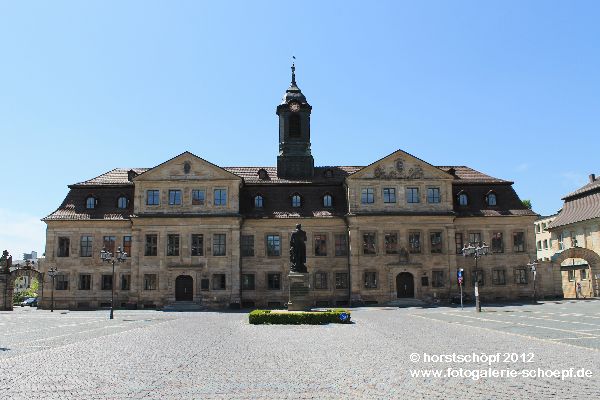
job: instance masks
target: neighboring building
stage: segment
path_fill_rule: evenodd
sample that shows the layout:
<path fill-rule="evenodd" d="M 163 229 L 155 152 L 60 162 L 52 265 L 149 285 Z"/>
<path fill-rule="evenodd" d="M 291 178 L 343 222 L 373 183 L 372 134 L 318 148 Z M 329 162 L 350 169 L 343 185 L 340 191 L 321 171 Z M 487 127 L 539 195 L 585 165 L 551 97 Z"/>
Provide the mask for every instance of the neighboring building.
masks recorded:
<path fill-rule="evenodd" d="M 581 284 L 581 295 L 587 297 L 600 295 L 598 284 L 600 279 L 600 180 L 596 178 L 595 174 L 590 174 L 588 184 L 564 197 L 564 204 L 562 209 L 548 226 L 548 230 L 551 234 L 552 248 L 555 254 L 551 260 L 561 265 L 563 288 L 565 297 L 578 298 L 577 284 Z"/>
<path fill-rule="evenodd" d="M 537 215 L 523 206 L 510 181 L 494 178 L 465 166 L 435 166 L 399 150 L 367 166 L 334 166 L 314 167 L 310 139 L 311 107 L 296 84 L 293 71 L 292 83 L 276 110 L 279 120 L 279 153 L 276 167 L 219 167 L 187 151 L 153 168 L 117 168 L 90 180 L 74 184 L 58 209 L 47 217 L 46 267 L 58 267 L 54 295 L 57 307 L 94 307 L 110 305 L 111 287 L 115 285 L 118 306 L 159 307 L 177 301 L 192 301 L 210 306 L 282 306 L 288 301 L 289 237 L 298 222 L 307 233 L 307 263 L 315 306 L 354 303 L 385 303 L 400 298 L 447 299 L 458 292 L 456 268 L 465 268 L 465 289 L 472 294 L 474 281 L 478 278 L 482 297 L 489 300 L 530 298 L 533 292 L 532 275 L 525 264 L 536 258 L 533 223 Z M 461 248 L 468 242 L 488 242 L 492 254 L 480 260 L 476 271 L 474 260 L 462 257 Z M 116 252 L 119 246 L 131 256 L 125 263 L 116 265 L 116 283 L 111 276 L 111 265 L 100 262 L 101 248 Z M 47 285 L 42 304 L 47 307 L 51 290 Z"/>
<path fill-rule="evenodd" d="M 549 216 L 543 216 L 538 218 L 534 223 L 536 240 L 537 259 L 540 261 L 550 261 L 555 252 L 552 247 L 552 241 L 551 234 L 548 230 L 548 225 L 555 219 L 557 214 Z"/>
<path fill-rule="evenodd" d="M 37 253 L 35 250 L 30 253 L 23 253 L 23 260 L 13 260 L 12 265 L 11 271 L 13 271 L 24 266 L 29 262 L 32 268 L 39 269 Z M 14 292 L 17 293 L 27 290 L 30 286 L 32 277 L 28 275 L 23 275 L 17 277 L 14 282 Z"/>

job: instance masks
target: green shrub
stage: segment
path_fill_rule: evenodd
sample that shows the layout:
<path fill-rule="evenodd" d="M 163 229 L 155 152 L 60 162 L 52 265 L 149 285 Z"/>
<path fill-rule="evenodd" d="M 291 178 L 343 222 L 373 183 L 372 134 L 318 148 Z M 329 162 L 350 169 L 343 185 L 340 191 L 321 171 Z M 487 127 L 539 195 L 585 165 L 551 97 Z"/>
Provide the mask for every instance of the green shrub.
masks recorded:
<path fill-rule="evenodd" d="M 296 325 L 306 324 L 313 325 L 318 325 L 332 323 L 351 323 L 351 315 L 349 311 L 342 309 L 330 310 L 332 309 L 324 311 L 304 312 L 273 312 L 270 310 L 255 310 L 249 313 L 249 323 L 254 324 L 273 324 Z M 345 314 L 348 318 L 343 319 L 341 314 Z"/>

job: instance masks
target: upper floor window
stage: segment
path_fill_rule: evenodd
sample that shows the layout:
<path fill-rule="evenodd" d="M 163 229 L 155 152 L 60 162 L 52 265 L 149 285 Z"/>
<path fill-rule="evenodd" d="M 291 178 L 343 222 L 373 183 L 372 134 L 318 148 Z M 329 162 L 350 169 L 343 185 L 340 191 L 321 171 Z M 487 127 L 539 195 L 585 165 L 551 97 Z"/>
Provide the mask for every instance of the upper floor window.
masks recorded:
<path fill-rule="evenodd" d="M 227 190 L 225 189 L 215 189 L 214 192 L 214 205 L 217 206 L 226 206 L 227 204 Z"/>
<path fill-rule="evenodd" d="M 180 248 L 180 236 L 177 234 L 168 234 L 167 237 L 167 256 L 179 256 Z"/>
<path fill-rule="evenodd" d="M 182 203 L 182 195 L 181 190 L 169 190 L 169 205 L 181 205 Z"/>
<path fill-rule="evenodd" d="M 409 187 L 411 188 L 406 188 L 406 195 L 407 203 L 419 203 L 419 189 L 415 187 Z"/>
<path fill-rule="evenodd" d="M 197 190 L 192 190 L 192 205 L 204 205 L 205 203 L 205 191 L 196 189 Z"/>
<path fill-rule="evenodd" d="M 468 197 L 466 193 L 460 193 L 458 197 L 458 202 L 460 206 L 467 206 L 468 204 Z"/>
<path fill-rule="evenodd" d="M 241 254 L 243 257 L 247 257 L 254 256 L 254 235 L 242 235 L 241 238 Z"/>
<path fill-rule="evenodd" d="M 300 207 L 301 205 L 301 196 L 297 194 L 294 194 L 292 197 L 292 207 Z"/>
<path fill-rule="evenodd" d="M 335 256 L 347 256 L 348 252 L 348 243 L 347 238 L 348 238 L 347 234 L 337 234 L 334 236 L 335 242 Z"/>
<path fill-rule="evenodd" d="M 323 197 L 323 206 L 326 207 L 332 207 L 332 196 L 329 194 L 325 194 Z"/>
<path fill-rule="evenodd" d="M 124 209 L 128 207 L 129 200 L 128 199 L 126 196 L 120 196 L 117 201 L 117 207 L 121 209 Z"/>
<path fill-rule="evenodd" d="M 489 193 L 488 193 L 486 197 L 486 201 L 488 206 L 496 206 L 497 204 L 497 197 L 495 193 L 491 192 Z"/>
<path fill-rule="evenodd" d="M 315 234 L 314 237 L 314 252 L 315 256 L 327 256 L 327 236 L 324 234 Z"/>
<path fill-rule="evenodd" d="M 144 255 L 147 256 L 157 256 L 158 242 L 158 235 L 156 234 L 147 234 L 145 240 L 145 250 Z"/>
<path fill-rule="evenodd" d="M 257 208 L 263 208 L 263 196 L 261 195 L 256 195 L 254 198 L 254 207 Z"/>
<path fill-rule="evenodd" d="M 367 233 L 363 234 L 363 254 L 376 254 L 376 238 L 375 233 Z"/>
<path fill-rule="evenodd" d="M 525 237 L 524 232 L 514 232 L 513 237 L 513 244 L 514 242 L 513 248 L 514 252 L 524 252 L 525 250 Z"/>
<path fill-rule="evenodd" d="M 86 208 L 89 209 L 94 209 L 97 204 L 97 202 L 96 198 L 92 196 L 88 196 L 86 199 Z"/>
<path fill-rule="evenodd" d="M 226 254 L 226 235 L 224 234 L 214 234 L 213 237 L 213 256 L 225 256 Z"/>
<path fill-rule="evenodd" d="M 503 234 L 502 232 L 493 232 L 492 234 L 491 245 L 491 249 L 493 253 L 501 253 L 504 251 Z"/>
<path fill-rule="evenodd" d="M 427 191 L 427 199 L 428 203 L 440 203 L 441 199 L 440 188 L 428 188 Z"/>
<path fill-rule="evenodd" d="M 191 255 L 194 256 L 203 256 L 204 254 L 204 249 L 203 251 L 204 246 L 203 235 L 201 234 L 192 234 L 191 237 Z"/>
<path fill-rule="evenodd" d="M 374 189 L 372 188 L 363 188 L 361 192 L 361 203 L 364 204 L 370 204 L 374 203 Z"/>
<path fill-rule="evenodd" d="M 85 235 L 87 236 L 81 236 L 80 245 L 80 256 L 83 257 L 91 257 L 92 255 L 92 250 L 93 238 L 94 237 L 90 236 Z"/>
<path fill-rule="evenodd" d="M 430 249 L 431 253 L 442 253 L 442 233 L 440 232 L 433 232 L 431 233 L 430 234 L 430 244 L 431 248 Z"/>
<path fill-rule="evenodd" d="M 149 205 L 159 205 L 160 203 L 160 191 L 158 190 L 148 190 L 146 194 L 146 204 Z"/>
<path fill-rule="evenodd" d="M 267 256 L 280 256 L 281 250 L 281 245 L 280 236 L 278 235 L 267 235 L 267 244 L 266 248 L 267 252 Z"/>
<path fill-rule="evenodd" d="M 384 188 L 383 191 L 383 197 L 384 203 L 396 203 L 396 192 L 395 188 Z"/>
<path fill-rule="evenodd" d="M 59 237 L 58 240 L 58 250 L 57 257 L 69 257 L 70 251 L 70 238 L 68 237 Z"/>

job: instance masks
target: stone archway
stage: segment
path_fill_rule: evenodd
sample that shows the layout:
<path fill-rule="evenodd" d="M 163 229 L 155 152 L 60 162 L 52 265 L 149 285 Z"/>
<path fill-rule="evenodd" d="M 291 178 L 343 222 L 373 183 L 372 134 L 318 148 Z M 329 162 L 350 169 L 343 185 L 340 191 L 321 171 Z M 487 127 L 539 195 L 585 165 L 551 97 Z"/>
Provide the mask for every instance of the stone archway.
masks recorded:
<path fill-rule="evenodd" d="M 30 278 L 34 277 L 37 278 L 40 284 L 40 292 L 38 297 L 41 299 L 43 294 L 43 282 L 44 274 L 37 270 L 31 265 L 24 265 L 26 266 L 16 268 L 8 273 L 3 273 L 0 279 L 0 288 L 2 292 L 0 296 L 1 309 L 5 311 L 13 311 L 13 303 L 14 285 L 17 278 L 26 276 Z"/>
<path fill-rule="evenodd" d="M 594 251 L 586 248 L 575 247 L 567 249 L 555 254 L 552 258 L 551 261 L 560 268 L 562 263 L 566 260 L 572 258 L 585 260 L 589 264 L 590 274 L 589 279 L 592 286 L 592 295 L 596 297 L 600 296 L 599 283 L 598 277 L 600 273 L 600 255 Z"/>

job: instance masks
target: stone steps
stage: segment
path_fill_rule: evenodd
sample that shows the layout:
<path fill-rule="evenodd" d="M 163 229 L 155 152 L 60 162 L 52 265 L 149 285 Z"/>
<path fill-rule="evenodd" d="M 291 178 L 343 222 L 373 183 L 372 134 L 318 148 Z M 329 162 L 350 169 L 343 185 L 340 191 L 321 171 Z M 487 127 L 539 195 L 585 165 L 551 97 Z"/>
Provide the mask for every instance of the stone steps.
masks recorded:
<path fill-rule="evenodd" d="M 197 311 L 202 311 L 207 309 L 207 307 L 203 305 L 199 302 L 185 301 L 179 301 L 175 302 L 165 305 L 161 311 L 174 312 Z"/>
<path fill-rule="evenodd" d="M 423 307 L 429 305 L 424 301 L 419 299 L 409 298 L 405 298 L 401 299 L 398 299 L 385 303 L 385 306 L 404 307 Z"/>

